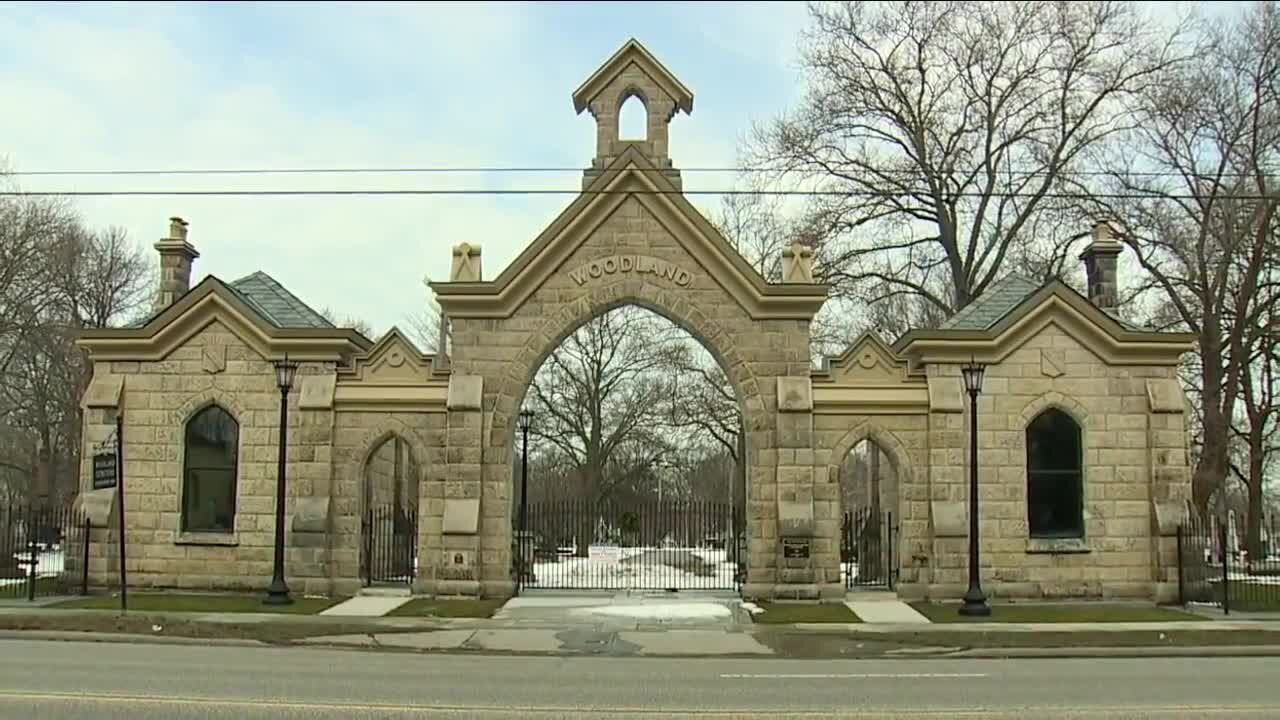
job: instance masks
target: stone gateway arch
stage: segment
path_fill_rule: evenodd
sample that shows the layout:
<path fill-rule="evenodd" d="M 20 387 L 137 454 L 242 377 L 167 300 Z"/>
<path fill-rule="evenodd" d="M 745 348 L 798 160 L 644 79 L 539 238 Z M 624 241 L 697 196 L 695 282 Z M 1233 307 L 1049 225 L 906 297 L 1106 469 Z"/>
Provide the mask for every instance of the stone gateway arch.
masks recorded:
<path fill-rule="evenodd" d="M 903 597 L 959 598 L 966 582 L 967 414 L 958 368 L 972 359 L 988 364 L 981 437 L 983 585 L 994 597 L 1169 597 L 1176 589 L 1176 527 L 1189 496 L 1183 395 L 1175 376 L 1180 356 L 1192 347 L 1188 336 L 1133 327 L 1114 316 L 1117 244 L 1100 224 L 1084 255 L 1090 279 L 1087 297 L 1061 283 L 1007 278 L 938 329 L 914 331 L 890 344 L 870 333 L 813 367 L 809 326 L 829 294 L 814 278 L 813 250 L 797 243 L 783 249 L 781 282 L 767 282 L 688 201 L 668 149 L 670 122 L 693 108 L 693 94 L 637 41 L 629 40 L 573 93 L 574 108 L 596 122 L 596 149 L 578 195 L 501 273 L 486 279 L 481 245 L 462 241 L 451 247 L 449 280 L 431 284 L 448 328 L 446 351 L 426 355 L 394 327 L 376 340 L 331 324 L 263 271 L 229 282 L 212 276 L 189 286 L 196 250 L 181 219 L 157 245 L 162 271 L 154 315 L 135 327 L 83 332 L 80 341 L 94 362 L 86 395 L 80 503 L 92 520 L 90 581 L 108 587 L 112 580 L 114 488 L 93 486 L 90 456 L 123 416 L 130 583 L 146 587 L 261 590 L 270 579 L 278 433 L 273 362 L 285 355 L 303 362 L 289 404 L 287 571 L 290 585 L 300 591 L 349 596 L 385 577 L 427 594 L 504 597 L 515 593 L 512 498 L 519 411 L 541 362 L 581 324 L 626 304 L 647 308 L 688 331 L 715 357 L 732 385 L 744 426 L 745 491 L 741 509 L 746 558 L 740 593 L 751 598 L 838 599 L 845 595 L 846 534 L 845 457 L 856 444 L 870 440 L 894 474 L 885 560 L 892 586 Z M 647 117 L 644 140 L 619 139 L 619 110 L 631 97 L 641 100 Z M 374 573 L 373 529 L 385 525 L 393 535 L 392 570 Z M 1075 454 L 1043 454 L 1066 437 Z M 228 419 L 213 431 L 203 429 L 211 416 Z"/>

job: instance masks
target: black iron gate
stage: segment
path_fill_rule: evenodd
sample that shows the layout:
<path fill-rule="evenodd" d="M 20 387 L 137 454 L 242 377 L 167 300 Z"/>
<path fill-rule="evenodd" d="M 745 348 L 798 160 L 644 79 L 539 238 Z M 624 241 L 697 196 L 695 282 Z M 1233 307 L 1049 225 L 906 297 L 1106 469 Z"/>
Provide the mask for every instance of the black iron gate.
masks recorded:
<path fill-rule="evenodd" d="M 415 509 L 392 505 L 372 506 L 367 510 L 362 525 L 361 575 L 366 585 L 381 583 L 411 584 L 415 578 L 417 567 L 417 513 Z"/>
<path fill-rule="evenodd" d="M 519 589 L 617 590 L 650 590 L 674 592 L 685 590 L 738 590 L 746 565 L 741 511 L 729 503 L 685 501 L 623 503 L 578 501 L 531 503 L 527 508 L 527 529 L 523 534 L 517 530 L 513 550 L 513 575 Z"/>
<path fill-rule="evenodd" d="M 897 577 L 897 569 L 894 548 L 898 536 L 892 512 L 878 512 L 871 508 L 860 508 L 844 514 L 842 528 L 841 556 L 842 572 L 846 588 L 865 587 L 883 587 L 892 589 Z"/>
<path fill-rule="evenodd" d="M 49 505 L 38 503 L 0 503 L 0 598 L 22 598 L 87 592 L 87 554 L 88 526 L 84 515 L 69 504 Z"/>

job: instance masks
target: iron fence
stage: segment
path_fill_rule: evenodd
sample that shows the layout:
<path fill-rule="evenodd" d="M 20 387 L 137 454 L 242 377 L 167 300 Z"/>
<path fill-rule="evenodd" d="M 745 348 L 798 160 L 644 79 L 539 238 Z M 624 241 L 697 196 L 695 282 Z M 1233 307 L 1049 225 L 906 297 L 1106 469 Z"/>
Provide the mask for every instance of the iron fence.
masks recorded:
<path fill-rule="evenodd" d="M 70 504 L 52 505 L 35 502 L 18 502 L 0 506 L 0 598 L 24 598 L 32 601 L 37 597 L 87 592 L 88 547 L 89 527 L 87 518 Z"/>
<path fill-rule="evenodd" d="M 362 577 L 366 585 L 383 583 L 392 584 L 411 584 L 416 576 L 418 560 L 417 545 L 418 514 L 416 509 L 392 505 L 370 507 L 366 511 L 362 526 Z"/>
<path fill-rule="evenodd" d="M 898 529 L 895 525 L 892 512 L 881 512 L 869 506 L 844 513 L 842 525 L 841 559 L 842 573 L 846 588 L 865 587 L 878 587 L 893 588 L 898 575 L 894 550 Z"/>
<path fill-rule="evenodd" d="M 1280 611 L 1280 538 L 1276 531 L 1280 529 L 1274 521 L 1262 528 L 1260 552 L 1251 556 L 1235 528 L 1211 516 L 1206 520 L 1195 517 L 1188 518 L 1179 527 L 1177 537 L 1179 603 L 1184 604 L 1196 602 L 1219 606 L 1226 614 L 1232 611 L 1251 612 Z"/>
<path fill-rule="evenodd" d="M 737 590 L 745 572 L 745 540 L 742 530 L 743 511 L 729 503 L 682 501 L 625 503 L 580 501 L 530 503 L 527 507 L 527 529 L 515 533 L 513 552 L 513 575 L 520 589 L 651 590 L 674 592 L 685 590 Z"/>

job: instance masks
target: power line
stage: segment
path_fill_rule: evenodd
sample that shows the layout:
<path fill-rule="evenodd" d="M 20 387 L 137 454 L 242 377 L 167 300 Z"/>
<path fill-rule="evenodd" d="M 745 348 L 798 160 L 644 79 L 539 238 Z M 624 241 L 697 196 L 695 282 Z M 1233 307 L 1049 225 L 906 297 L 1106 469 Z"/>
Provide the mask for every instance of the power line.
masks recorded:
<path fill-rule="evenodd" d="M 19 170 L 5 171 L 1 175 L 37 177 L 100 176 L 202 176 L 251 175 L 421 174 L 520 174 L 543 173 L 580 173 L 588 168 L 581 167 L 537 166 L 390 166 L 386 167 L 363 167 L 275 168 L 265 167 L 225 168 L 182 168 Z M 737 173 L 744 174 L 781 173 L 785 171 L 772 168 L 728 167 L 701 167 L 673 168 L 683 173 Z M 1116 174 L 1098 170 L 1058 170 L 1059 175 L 1077 177 L 1108 177 Z M 1127 177 L 1185 177 L 1182 173 L 1171 171 L 1135 171 L 1121 174 Z M 998 174 L 1022 177 L 1032 177 L 1047 174 L 1041 169 L 1022 169 L 1006 168 Z M 877 172 L 900 175 L 919 175 L 918 170 L 883 168 Z M 1225 173 L 1213 173 L 1213 178 L 1253 177 L 1253 172 Z M 981 169 L 952 171 L 951 177 L 986 172 Z M 645 169 L 632 168 L 636 171 L 662 173 L 670 171 L 660 168 Z"/>
<path fill-rule="evenodd" d="M 908 195 L 930 195 L 925 188 L 893 193 L 885 192 L 830 190 L 632 190 L 532 189 L 432 188 L 428 189 L 301 189 L 277 190 L 90 190 L 0 191 L 0 197 L 173 197 L 196 196 L 221 197 L 342 196 L 472 196 L 593 195 L 779 196 L 823 197 L 898 198 Z M 1033 192 L 947 193 L 946 198 L 996 198 L 1029 199 L 1033 198 L 1079 200 L 1102 199 L 1161 199 L 1194 200 L 1202 197 L 1192 194 L 1152 193 L 1131 192 L 1127 193 Z M 1230 195 L 1233 200 L 1275 200 L 1271 195 Z"/>

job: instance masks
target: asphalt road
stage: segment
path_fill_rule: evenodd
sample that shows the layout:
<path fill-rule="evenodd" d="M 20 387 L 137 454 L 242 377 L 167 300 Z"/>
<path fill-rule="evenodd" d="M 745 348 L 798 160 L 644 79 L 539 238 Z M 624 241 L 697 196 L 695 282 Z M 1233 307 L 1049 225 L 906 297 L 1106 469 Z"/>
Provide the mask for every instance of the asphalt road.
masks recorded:
<path fill-rule="evenodd" d="M 558 658 L 434 655 L 314 649 L 0 640 L 0 720 L 124 719 L 137 720 L 235 719 L 540 718 L 954 718 L 960 720 L 1019 718 L 1280 718 L 1280 658 L 991 660 L 731 660 L 632 658 Z"/>

